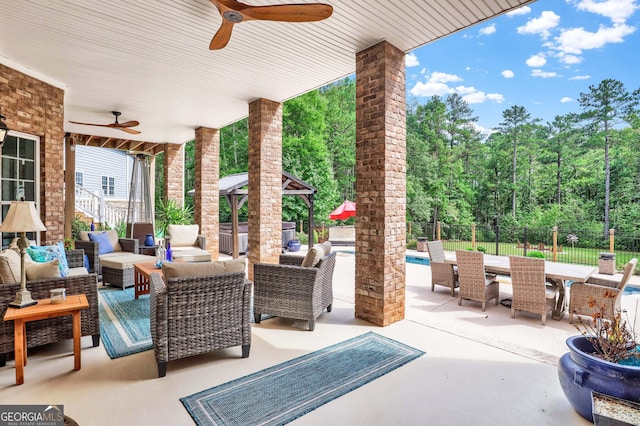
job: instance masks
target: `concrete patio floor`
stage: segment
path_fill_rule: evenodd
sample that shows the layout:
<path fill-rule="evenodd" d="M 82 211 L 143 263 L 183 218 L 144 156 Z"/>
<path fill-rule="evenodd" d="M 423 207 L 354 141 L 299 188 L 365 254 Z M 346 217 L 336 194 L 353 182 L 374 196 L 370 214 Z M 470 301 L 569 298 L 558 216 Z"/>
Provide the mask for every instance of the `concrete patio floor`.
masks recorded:
<path fill-rule="evenodd" d="M 248 359 L 240 359 L 240 348 L 233 348 L 169 363 L 167 377 L 158 379 L 153 350 L 114 360 L 109 359 L 103 346 L 92 348 L 90 337 L 83 338 L 82 370 L 72 371 L 71 341 L 30 350 L 24 385 L 16 386 L 13 360 L 0 369 L 0 401 L 4 404 L 64 404 L 65 413 L 82 425 L 188 425 L 194 423 L 178 399 L 369 331 L 373 331 L 425 351 L 424 356 L 317 409 L 291 423 L 299 425 L 467 425 L 590 425 L 571 408 L 558 383 L 556 365 L 558 358 L 566 352 L 565 338 L 578 332 L 565 318 L 560 321 L 548 320 L 546 326 L 540 325 L 540 317 L 523 313 L 512 319 L 508 307 L 490 304 L 483 313 L 479 303 L 465 302 L 460 307 L 444 286 L 431 291 L 429 267 L 407 263 L 406 320 L 381 328 L 354 318 L 353 296 L 355 256 L 339 252 L 334 275 L 335 302 L 333 312 L 320 315 L 314 332 L 304 331 L 295 320 L 274 318 L 253 326 L 251 354 Z M 623 307 L 635 307 L 638 295 L 623 296 Z M 509 297 L 510 286 L 502 285 L 500 297 Z"/>

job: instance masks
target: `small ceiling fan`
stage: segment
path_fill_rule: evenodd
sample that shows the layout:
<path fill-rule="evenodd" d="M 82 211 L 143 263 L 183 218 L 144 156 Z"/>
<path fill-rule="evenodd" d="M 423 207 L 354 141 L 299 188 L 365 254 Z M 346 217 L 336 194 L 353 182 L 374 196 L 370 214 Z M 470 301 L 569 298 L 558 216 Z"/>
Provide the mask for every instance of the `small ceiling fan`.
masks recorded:
<path fill-rule="evenodd" d="M 234 24 L 252 20 L 263 20 L 287 22 L 306 22 L 319 21 L 328 18 L 333 13 L 333 7 L 327 4 L 318 3 L 296 4 L 288 4 L 265 6 L 251 6 L 240 2 L 236 0 L 210 0 L 216 7 L 220 13 L 222 18 L 222 25 L 212 39 L 209 48 L 211 50 L 216 50 L 224 48 L 230 39 Z"/>
<path fill-rule="evenodd" d="M 137 121 L 129 121 L 122 123 L 118 123 L 118 118 L 122 113 L 118 111 L 110 111 L 115 117 L 115 122 L 108 124 L 82 123 L 84 122 L 68 121 L 71 123 L 85 125 L 104 127 L 112 128 L 116 129 L 132 134 L 140 134 L 141 132 L 137 130 L 131 129 L 131 128 L 139 125 L 140 123 Z"/>

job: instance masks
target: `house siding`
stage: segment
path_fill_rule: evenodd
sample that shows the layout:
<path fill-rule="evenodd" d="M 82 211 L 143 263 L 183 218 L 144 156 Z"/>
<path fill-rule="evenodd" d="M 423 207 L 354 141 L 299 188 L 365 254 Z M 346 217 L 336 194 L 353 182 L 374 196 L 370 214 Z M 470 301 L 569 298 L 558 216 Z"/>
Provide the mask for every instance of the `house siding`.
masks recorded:
<path fill-rule="evenodd" d="M 133 158 L 124 151 L 84 146 L 76 146 L 76 173 L 83 173 L 83 185 L 85 189 L 94 193 L 102 188 L 102 176 L 106 176 L 113 177 L 115 182 L 114 191 L 113 195 L 104 194 L 106 199 L 117 200 L 123 200 L 128 199 L 133 163 Z M 96 158 L 100 159 L 99 165 L 96 165 Z"/>

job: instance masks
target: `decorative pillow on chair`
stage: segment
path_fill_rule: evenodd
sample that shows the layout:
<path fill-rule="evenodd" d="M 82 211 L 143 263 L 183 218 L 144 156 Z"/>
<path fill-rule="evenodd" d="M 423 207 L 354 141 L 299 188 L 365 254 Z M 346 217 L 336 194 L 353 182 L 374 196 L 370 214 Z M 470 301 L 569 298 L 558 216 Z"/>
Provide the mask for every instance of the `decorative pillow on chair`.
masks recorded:
<path fill-rule="evenodd" d="M 198 244 L 199 225 L 196 224 L 192 225 L 183 225 L 169 224 L 167 228 L 167 235 L 170 240 L 171 247 L 186 247 L 197 246 Z"/>
<path fill-rule="evenodd" d="M 98 255 L 106 254 L 114 252 L 114 248 L 108 235 L 105 231 L 101 233 L 88 233 L 90 241 L 97 242 L 98 244 Z"/>
<path fill-rule="evenodd" d="M 25 265 L 25 271 L 27 280 L 29 281 L 60 278 L 61 277 L 59 263 L 58 259 L 54 259 L 54 260 L 46 262 L 38 262 L 30 263 Z"/>
<path fill-rule="evenodd" d="M 8 249 L 1 253 L 0 254 L 0 283 L 13 283 L 20 282 L 21 269 L 20 268 L 20 255 L 11 249 Z"/>
<path fill-rule="evenodd" d="M 325 254 L 324 249 L 320 244 L 316 244 L 308 251 L 301 265 L 301 266 L 306 267 L 312 267 L 316 265 Z"/>
<path fill-rule="evenodd" d="M 69 272 L 69 268 L 63 243 L 61 241 L 55 245 L 47 246 L 29 246 L 26 250 L 30 258 L 34 261 L 39 263 L 48 262 L 54 260 L 58 260 L 59 274 L 62 278 L 68 276 Z"/>

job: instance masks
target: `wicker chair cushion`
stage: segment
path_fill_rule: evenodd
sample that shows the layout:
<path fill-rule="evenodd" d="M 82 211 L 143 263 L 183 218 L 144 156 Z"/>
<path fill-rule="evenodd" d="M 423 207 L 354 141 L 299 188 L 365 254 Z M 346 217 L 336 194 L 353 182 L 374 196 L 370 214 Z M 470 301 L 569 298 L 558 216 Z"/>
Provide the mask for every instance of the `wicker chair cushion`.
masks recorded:
<path fill-rule="evenodd" d="M 321 258 L 325 256 L 324 248 L 320 245 L 316 244 L 308 251 L 301 265 L 301 266 L 306 267 L 312 267 L 318 264 Z"/>
<path fill-rule="evenodd" d="M 183 247 L 198 246 L 198 241 L 199 225 L 181 225 L 169 224 L 167 228 L 167 232 L 172 248 L 179 247 Z"/>
<path fill-rule="evenodd" d="M 211 262 L 211 254 L 207 251 L 194 246 L 186 247 L 178 247 L 174 248 L 172 245 L 172 257 L 173 261 L 180 262 Z"/>
<path fill-rule="evenodd" d="M 165 284 L 171 278 L 180 278 L 193 277 L 212 276 L 225 273 L 245 272 L 245 259 L 241 258 L 228 260 L 212 262 L 195 262 L 191 263 L 169 262 L 164 263 L 162 267 L 163 275 L 165 279 Z"/>
<path fill-rule="evenodd" d="M 27 280 L 31 281 L 48 279 L 52 279 L 61 278 L 59 267 L 59 262 L 57 258 L 53 260 L 48 262 L 35 262 L 25 265 L 25 271 Z"/>
<path fill-rule="evenodd" d="M 102 232 L 108 235 L 108 237 L 114 252 L 119 252 L 123 250 L 119 242 L 119 238 L 116 230 L 107 230 Z M 97 232 L 85 231 L 80 231 L 80 241 L 91 241 L 89 234 L 91 233 L 95 233 Z"/>
<path fill-rule="evenodd" d="M 327 240 L 326 242 L 321 243 L 322 248 L 323 246 L 325 256 L 329 254 L 331 252 L 332 246 L 331 242 Z"/>
<path fill-rule="evenodd" d="M 60 242 L 57 244 L 46 246 L 37 246 L 33 245 L 25 249 L 32 260 L 36 262 L 49 262 L 57 258 L 60 271 L 59 277 L 64 277 L 68 276 L 69 268 L 63 243 Z"/>
<path fill-rule="evenodd" d="M 13 283 L 20 282 L 21 271 L 20 260 L 20 255 L 10 248 L 0 253 L 0 283 Z"/>
<path fill-rule="evenodd" d="M 115 253 L 115 252 L 100 256 L 100 263 L 102 267 L 118 270 L 124 270 L 133 269 L 135 263 L 144 262 L 155 262 L 155 256 L 144 255 L 140 255 L 129 252 L 123 252 Z"/>

